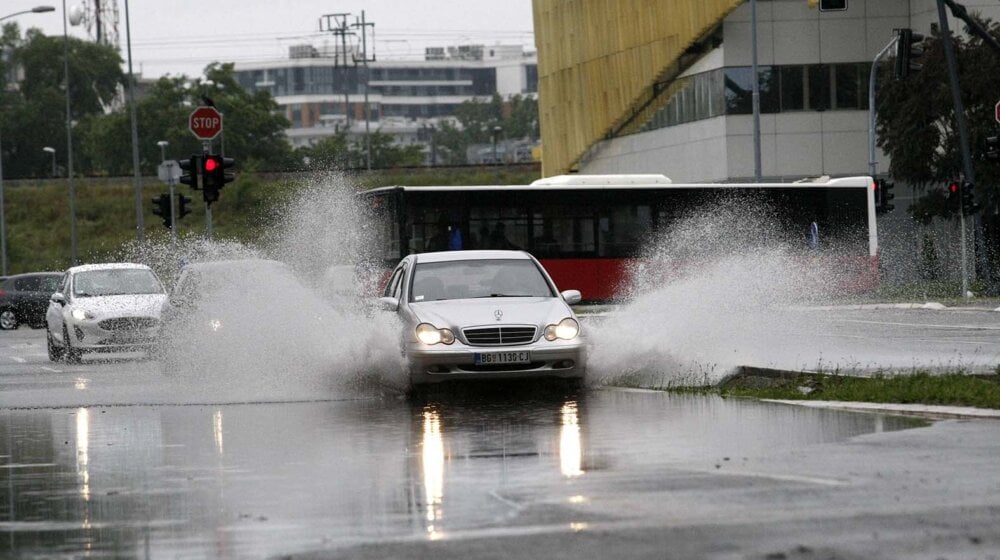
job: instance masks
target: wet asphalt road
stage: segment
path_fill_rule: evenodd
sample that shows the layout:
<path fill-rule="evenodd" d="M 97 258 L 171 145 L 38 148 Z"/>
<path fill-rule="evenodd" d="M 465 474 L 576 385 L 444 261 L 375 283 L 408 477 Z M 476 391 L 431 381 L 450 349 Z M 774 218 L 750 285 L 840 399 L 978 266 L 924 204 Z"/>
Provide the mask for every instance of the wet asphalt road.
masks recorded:
<path fill-rule="evenodd" d="M 306 391 L 238 398 L 165 382 L 158 362 L 87 360 L 83 365 L 50 364 L 44 357 L 44 332 L 21 329 L 0 337 L 0 557 L 31 558 L 122 557 L 127 558 L 771 558 L 1000 558 L 1000 422 L 951 420 L 937 422 L 688 395 L 529 385 L 465 388 L 414 398 Z"/>

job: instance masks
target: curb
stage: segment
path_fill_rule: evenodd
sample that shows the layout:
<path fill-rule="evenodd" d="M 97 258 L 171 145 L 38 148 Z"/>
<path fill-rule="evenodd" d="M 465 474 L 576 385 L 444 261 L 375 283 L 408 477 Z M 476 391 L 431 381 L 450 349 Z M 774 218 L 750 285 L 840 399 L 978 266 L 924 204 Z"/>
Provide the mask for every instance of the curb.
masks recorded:
<path fill-rule="evenodd" d="M 979 408 L 935 405 L 855 402 L 845 401 L 822 401 L 771 399 L 759 399 L 763 402 L 769 402 L 817 408 L 836 409 L 863 412 L 871 412 L 901 414 L 911 414 L 936 418 L 983 418 L 1000 419 L 1000 410 Z"/>

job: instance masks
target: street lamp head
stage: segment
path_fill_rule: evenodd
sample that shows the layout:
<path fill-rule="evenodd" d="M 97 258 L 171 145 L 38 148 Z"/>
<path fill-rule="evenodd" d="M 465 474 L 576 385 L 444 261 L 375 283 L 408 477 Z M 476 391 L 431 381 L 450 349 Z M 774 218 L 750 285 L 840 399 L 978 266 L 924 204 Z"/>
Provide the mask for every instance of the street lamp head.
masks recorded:
<path fill-rule="evenodd" d="M 43 147 L 43 151 L 45 152 L 54 154 L 56 151 L 53 147 L 45 146 L 47 147 Z"/>
<path fill-rule="evenodd" d="M 70 7 L 67 14 L 68 20 L 70 25 L 76 26 L 80 24 L 84 17 L 84 8 L 78 4 Z"/>
<path fill-rule="evenodd" d="M 157 145 L 162 148 L 163 147 L 165 147 L 169 145 L 169 142 L 165 140 L 161 140 L 157 142 Z"/>
<path fill-rule="evenodd" d="M 51 6 L 47 6 L 43 5 L 44 6 L 37 6 L 31 9 L 31 12 L 36 13 L 42 13 L 55 11 L 55 7 Z"/>

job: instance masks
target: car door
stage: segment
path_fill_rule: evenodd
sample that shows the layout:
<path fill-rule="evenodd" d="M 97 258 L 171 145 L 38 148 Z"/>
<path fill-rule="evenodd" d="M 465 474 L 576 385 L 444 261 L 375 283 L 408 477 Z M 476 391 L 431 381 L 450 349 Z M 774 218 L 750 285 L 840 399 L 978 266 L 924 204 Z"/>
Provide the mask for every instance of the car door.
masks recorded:
<path fill-rule="evenodd" d="M 29 276 L 18 279 L 17 283 L 17 295 L 18 301 L 17 305 L 20 311 L 21 320 L 28 323 L 33 327 L 38 325 L 46 310 L 48 303 L 49 296 L 43 293 L 43 276 Z"/>

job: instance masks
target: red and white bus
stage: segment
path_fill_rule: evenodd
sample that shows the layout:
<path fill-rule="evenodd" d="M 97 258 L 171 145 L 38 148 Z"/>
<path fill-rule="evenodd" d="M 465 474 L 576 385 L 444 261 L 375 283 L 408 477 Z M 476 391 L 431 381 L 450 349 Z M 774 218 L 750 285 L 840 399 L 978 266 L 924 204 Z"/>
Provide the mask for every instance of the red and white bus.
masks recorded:
<path fill-rule="evenodd" d="M 377 188 L 360 193 L 367 208 L 373 211 L 379 226 L 379 257 L 389 269 L 406 254 L 437 250 L 521 248 L 536 256 L 560 287 L 579 289 L 587 302 L 612 301 L 622 295 L 637 260 L 642 258 L 644 245 L 682 218 L 724 197 L 743 197 L 764 203 L 781 230 L 801 240 L 803 257 L 835 264 L 841 275 L 835 280 L 844 290 L 861 291 L 878 287 L 878 247 L 874 191 L 872 177 L 863 176 L 794 183 L 729 183 L 679 184 L 662 175 L 564 175 L 535 181 L 529 185 L 499 186 L 402 186 Z"/>

